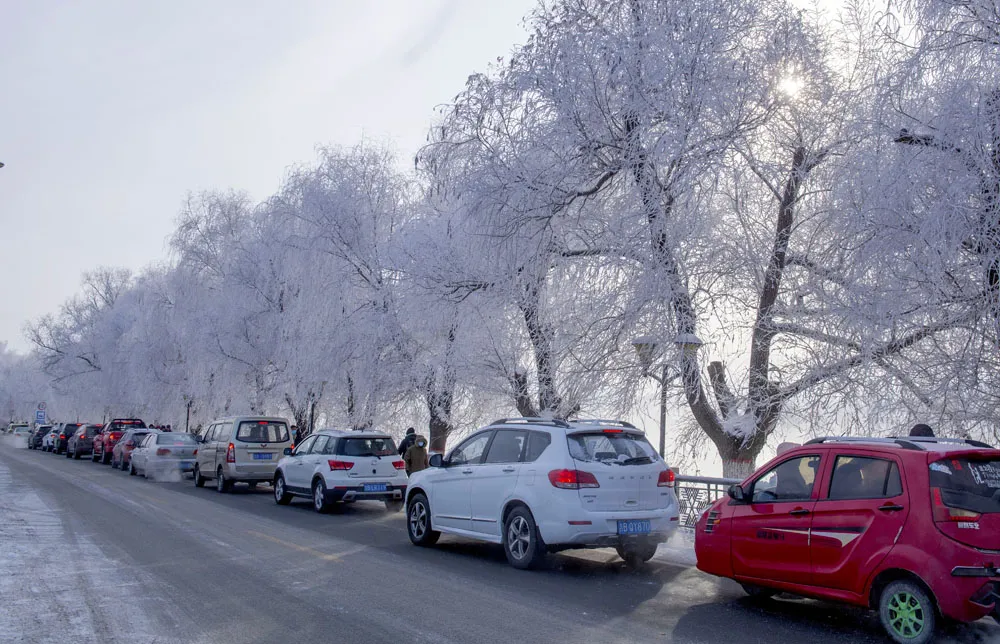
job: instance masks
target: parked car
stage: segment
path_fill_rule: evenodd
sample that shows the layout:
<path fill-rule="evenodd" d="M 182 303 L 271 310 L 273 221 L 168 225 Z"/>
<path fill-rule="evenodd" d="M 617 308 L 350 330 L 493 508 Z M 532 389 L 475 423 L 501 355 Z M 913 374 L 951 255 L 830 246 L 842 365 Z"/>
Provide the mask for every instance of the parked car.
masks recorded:
<path fill-rule="evenodd" d="M 5 431 L 6 434 L 14 434 L 16 430 L 21 429 L 21 428 L 30 430 L 30 427 L 28 423 L 10 422 Z"/>
<path fill-rule="evenodd" d="M 141 473 L 144 477 L 160 476 L 173 472 L 183 474 L 194 472 L 195 460 L 200 444 L 193 435 L 179 432 L 155 432 L 145 436 L 139 444 L 132 452 L 130 459 L 129 472 L 132 476 Z"/>
<path fill-rule="evenodd" d="M 76 431 L 83 427 L 83 423 L 60 423 L 58 426 L 58 433 L 55 437 L 53 443 L 53 451 L 57 454 L 64 454 L 67 450 L 68 444 L 70 439 Z"/>
<path fill-rule="evenodd" d="M 103 426 L 98 424 L 87 424 L 77 429 L 69 439 L 67 445 L 66 454 L 67 458 L 71 457 L 78 460 L 85 454 L 92 454 L 94 438 L 99 434 Z"/>
<path fill-rule="evenodd" d="M 42 440 L 42 450 L 49 452 L 53 452 L 55 441 L 57 439 L 60 429 L 60 425 L 57 424 L 52 426 L 48 432 L 44 436 Z"/>
<path fill-rule="evenodd" d="M 311 497 L 315 511 L 325 513 L 337 502 L 353 502 L 359 500 L 382 500 L 390 511 L 397 511 L 402 508 L 408 479 L 392 438 L 385 433 L 322 430 L 307 437 L 279 462 L 273 480 L 275 502 L 288 505 L 294 496 Z"/>
<path fill-rule="evenodd" d="M 32 434 L 31 428 L 27 425 L 19 425 L 15 426 L 10 435 L 15 438 L 23 441 L 26 443 L 29 438 Z"/>
<path fill-rule="evenodd" d="M 46 434 L 51 430 L 53 426 L 48 424 L 38 425 L 28 439 L 28 449 L 41 449 L 43 440 Z"/>
<path fill-rule="evenodd" d="M 247 416 L 222 419 L 214 422 L 205 430 L 198 451 L 194 473 L 195 486 L 202 487 L 207 479 L 214 479 L 218 492 L 229 492 L 235 482 L 245 482 L 252 488 L 258 483 L 272 481 L 279 461 L 284 453 L 285 448 L 290 448 L 292 443 L 287 421 L 281 418 Z"/>
<path fill-rule="evenodd" d="M 911 437 L 903 438 L 826 438 L 813 440 L 772 460 L 705 510 L 696 527 L 696 550 L 699 570 L 737 580 L 753 596 L 766 597 L 785 592 L 877 609 L 883 627 L 895 642 L 917 644 L 931 641 L 942 618 L 967 623 L 991 614 L 999 618 L 1000 576 L 1000 451 L 978 441 Z"/>
<path fill-rule="evenodd" d="M 138 445 L 145 437 L 149 433 L 159 431 L 149 428 L 138 428 L 134 429 L 127 429 L 114 446 L 112 452 L 111 464 L 112 468 L 117 468 L 123 471 L 128 471 L 129 462 L 131 454 Z"/>
<path fill-rule="evenodd" d="M 106 424 L 99 435 L 95 437 L 93 444 L 92 461 L 107 464 L 111 462 L 113 449 L 126 430 L 132 428 L 145 428 L 146 424 L 140 419 L 129 418 L 131 419 L 114 419 Z"/>
<path fill-rule="evenodd" d="M 430 458 L 429 468 L 411 475 L 406 496 L 408 534 L 412 544 L 430 546 L 445 532 L 503 545 L 509 564 L 522 569 L 536 567 L 548 552 L 577 548 L 613 547 L 633 567 L 654 557 L 658 544 L 667 540 L 678 526 L 678 503 L 673 489 L 675 477 L 638 428 L 622 421 L 517 418 L 501 419 L 471 435 L 443 458 L 439 453 Z"/>

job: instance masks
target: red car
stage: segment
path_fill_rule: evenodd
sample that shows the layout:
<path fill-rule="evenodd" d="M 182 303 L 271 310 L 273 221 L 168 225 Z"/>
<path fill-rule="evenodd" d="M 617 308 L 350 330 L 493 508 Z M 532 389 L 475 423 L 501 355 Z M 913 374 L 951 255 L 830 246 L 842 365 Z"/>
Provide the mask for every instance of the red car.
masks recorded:
<path fill-rule="evenodd" d="M 699 570 L 740 582 L 751 596 L 768 597 L 784 592 L 878 609 L 882 625 L 894 641 L 915 644 L 931 641 L 941 617 L 968 623 L 991 614 L 1000 622 L 1000 450 L 978 441 L 911 437 L 907 438 L 825 438 L 813 440 L 774 459 L 703 512 L 696 528 L 696 551 Z"/>
<path fill-rule="evenodd" d="M 106 464 L 111 462 L 113 449 L 121 437 L 127 429 L 136 428 L 146 428 L 145 423 L 139 419 L 114 419 L 105 425 L 101 433 L 94 437 L 93 442 L 92 461 Z"/>

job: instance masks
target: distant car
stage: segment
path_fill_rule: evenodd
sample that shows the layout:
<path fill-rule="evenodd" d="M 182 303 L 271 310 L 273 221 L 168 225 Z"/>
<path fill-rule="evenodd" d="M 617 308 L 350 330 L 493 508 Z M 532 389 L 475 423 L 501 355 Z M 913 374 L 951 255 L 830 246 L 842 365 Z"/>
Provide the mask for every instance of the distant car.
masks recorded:
<path fill-rule="evenodd" d="M 61 454 L 66 453 L 70 439 L 77 430 L 85 425 L 82 423 L 62 423 L 57 426 L 59 430 L 54 440 L 53 451 L 57 454 Z"/>
<path fill-rule="evenodd" d="M 28 440 L 28 449 L 42 449 L 42 442 L 46 434 L 52 429 L 52 425 L 44 424 L 36 427 L 34 432 L 30 436 Z"/>
<path fill-rule="evenodd" d="M 139 428 L 135 429 L 127 429 L 114 446 L 112 451 L 111 466 L 124 471 L 128 471 L 130 455 L 147 434 L 158 431 L 150 428 Z"/>
<path fill-rule="evenodd" d="M 11 434 L 14 438 L 24 440 L 25 444 L 32 434 L 32 431 L 30 427 L 26 425 L 18 426 L 14 428 Z"/>
<path fill-rule="evenodd" d="M 67 458 L 71 457 L 78 460 L 84 455 L 92 454 L 94 437 L 99 434 L 103 426 L 98 424 L 87 424 L 75 431 L 69 440 L 67 446 L 66 454 Z"/>
<path fill-rule="evenodd" d="M 325 513 L 337 502 L 352 502 L 360 500 L 383 501 L 389 511 L 397 511 L 402 508 L 408 481 L 403 460 L 399 459 L 393 439 L 385 433 L 324 430 L 309 435 L 288 455 L 279 461 L 273 481 L 275 502 L 282 505 L 288 504 L 294 496 L 312 498 L 314 510 Z"/>
<path fill-rule="evenodd" d="M 632 567 L 652 559 L 660 543 L 667 541 L 678 525 L 678 502 L 674 492 L 675 476 L 639 430 L 624 421 L 514 418 L 499 420 L 479 430 L 455 447 L 446 458 L 437 453 L 429 459 L 430 468 L 411 474 L 407 491 L 407 531 L 411 542 L 422 547 L 434 544 L 443 532 L 503 545 L 509 564 L 525 570 L 539 565 L 548 552 L 578 548 L 612 547 Z"/>
<path fill-rule="evenodd" d="M 767 598 L 783 592 L 876 609 L 886 633 L 898 643 L 917 644 L 933 641 L 940 620 L 971 622 L 991 614 L 1000 619 L 1000 558 L 1000 451 L 971 440 L 908 437 L 891 439 L 867 438 L 818 438 L 776 457 L 705 510 L 695 528 L 697 564 L 701 571 L 739 581 L 751 596 Z"/>
<path fill-rule="evenodd" d="M 282 418 L 247 416 L 222 419 L 212 423 L 204 433 L 198 451 L 194 473 L 194 479 L 196 487 L 202 487 L 207 479 L 215 479 L 217 492 L 229 492 L 235 482 L 246 482 L 252 489 L 259 483 L 273 481 L 277 465 L 284 452 L 292 443 L 287 421 Z"/>
<path fill-rule="evenodd" d="M 132 428 L 146 428 L 146 424 L 140 419 L 129 418 L 127 419 L 114 419 L 106 424 L 99 435 L 94 438 L 92 457 L 92 461 L 107 464 L 111 462 L 113 449 L 126 430 Z"/>
<path fill-rule="evenodd" d="M 59 424 L 52 426 L 47 433 L 43 436 L 42 443 L 42 451 L 52 452 L 54 447 L 55 441 L 59 433 Z"/>
<path fill-rule="evenodd" d="M 200 444 L 194 436 L 186 433 L 162 432 L 155 432 L 144 437 L 141 442 L 131 453 L 129 468 L 129 474 L 134 475 L 141 473 L 144 477 L 160 476 L 174 472 L 182 474 L 193 472 L 198 448 Z"/>
<path fill-rule="evenodd" d="M 6 434 L 13 434 L 17 428 L 23 428 L 30 429 L 30 428 L 28 423 L 21 423 L 11 422 L 7 427 L 5 431 Z"/>

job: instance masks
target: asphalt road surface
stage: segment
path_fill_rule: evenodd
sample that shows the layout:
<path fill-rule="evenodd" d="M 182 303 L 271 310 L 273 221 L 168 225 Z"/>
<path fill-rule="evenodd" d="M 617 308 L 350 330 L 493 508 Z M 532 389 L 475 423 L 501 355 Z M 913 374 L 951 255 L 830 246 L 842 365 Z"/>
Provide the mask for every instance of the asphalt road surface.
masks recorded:
<path fill-rule="evenodd" d="M 435 548 L 418 548 L 408 543 L 402 513 L 388 514 L 380 503 L 360 502 L 329 516 L 318 515 L 302 499 L 285 508 L 276 505 L 267 486 L 252 492 L 239 485 L 231 495 L 194 487 L 192 481 L 155 482 L 90 463 L 0 444 L 0 642 L 241 644 L 282 642 L 421 643 L 565 642 L 828 643 L 886 642 L 872 613 L 820 602 L 792 599 L 757 604 L 747 599 L 736 584 L 709 577 L 688 566 L 655 563 L 640 571 L 628 570 L 610 549 L 555 555 L 542 571 L 522 572 L 509 567 L 500 548 L 444 536 Z M 1000 629 L 987 620 L 951 631 L 945 642 L 1000 642 Z"/>

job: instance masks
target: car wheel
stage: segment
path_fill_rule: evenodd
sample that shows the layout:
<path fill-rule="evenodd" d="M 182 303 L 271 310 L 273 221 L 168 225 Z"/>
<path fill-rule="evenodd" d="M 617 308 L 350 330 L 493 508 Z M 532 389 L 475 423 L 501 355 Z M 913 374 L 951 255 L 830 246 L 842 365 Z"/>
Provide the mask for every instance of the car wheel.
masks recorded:
<path fill-rule="evenodd" d="M 75 460 L 80 460 L 82 456 L 79 452 L 78 450 L 75 450 L 73 454 L 74 461 Z"/>
<path fill-rule="evenodd" d="M 402 509 L 404 505 L 401 500 L 387 500 L 383 501 L 388 512 L 394 513 L 398 512 Z"/>
<path fill-rule="evenodd" d="M 68 447 L 65 452 L 65 458 L 69 459 L 74 455 L 69 451 Z"/>
<path fill-rule="evenodd" d="M 91 461 L 93 462 L 97 462 L 98 460 L 98 455 L 96 451 L 96 450 L 92 452 L 91 457 Z"/>
<path fill-rule="evenodd" d="M 109 464 L 111 459 L 111 455 L 104 452 L 101 459 L 102 464 Z"/>
<path fill-rule="evenodd" d="M 537 531 L 537 527 L 529 510 L 522 505 L 511 510 L 505 522 L 503 545 L 509 563 L 517 569 L 530 569 L 539 565 L 545 557 L 545 547 Z"/>
<path fill-rule="evenodd" d="M 435 544 L 440 536 L 440 532 L 433 530 L 427 497 L 422 493 L 417 493 L 410 499 L 407 511 L 407 532 L 412 543 L 419 546 L 430 546 Z"/>
<path fill-rule="evenodd" d="M 136 476 L 138 472 L 137 471 L 134 465 L 134 463 L 130 463 L 129 466 L 129 472 L 130 476 Z"/>
<path fill-rule="evenodd" d="M 326 487 L 324 482 L 322 479 L 318 479 L 313 486 L 313 507 L 316 512 L 323 514 L 329 512 L 332 505 L 328 499 Z"/>
<path fill-rule="evenodd" d="M 280 505 L 288 505 L 292 499 L 292 495 L 287 492 L 283 475 L 279 474 L 275 478 L 273 488 L 274 486 L 274 498 L 276 503 Z"/>
<path fill-rule="evenodd" d="M 222 468 L 220 467 L 217 472 L 216 481 L 216 491 L 220 493 L 227 493 L 231 491 L 232 487 L 232 482 L 226 479 Z"/>
<path fill-rule="evenodd" d="M 201 470 L 199 469 L 197 464 L 195 464 L 194 469 L 191 476 L 194 480 L 194 487 L 205 487 L 205 477 L 201 475 Z"/>
<path fill-rule="evenodd" d="M 741 584 L 742 588 L 751 599 L 756 600 L 767 600 L 772 598 L 777 595 L 780 591 L 759 586 L 748 584 Z"/>
<path fill-rule="evenodd" d="M 655 556 L 658 544 L 654 543 L 637 543 L 624 546 L 620 545 L 615 548 L 619 556 L 623 559 L 628 567 L 633 568 L 639 568 Z"/>
<path fill-rule="evenodd" d="M 924 644 L 934 638 L 936 627 L 936 612 L 932 601 L 925 590 L 915 582 L 908 580 L 900 580 L 891 583 L 882 591 L 879 602 L 880 622 L 892 640 L 901 644 Z"/>

